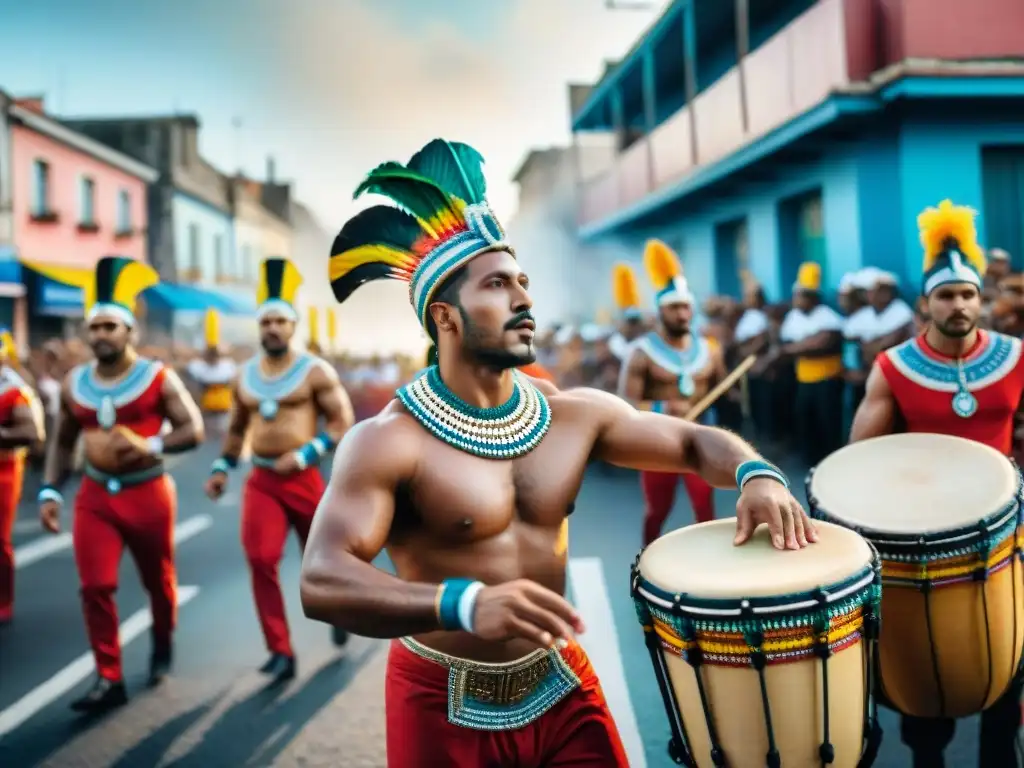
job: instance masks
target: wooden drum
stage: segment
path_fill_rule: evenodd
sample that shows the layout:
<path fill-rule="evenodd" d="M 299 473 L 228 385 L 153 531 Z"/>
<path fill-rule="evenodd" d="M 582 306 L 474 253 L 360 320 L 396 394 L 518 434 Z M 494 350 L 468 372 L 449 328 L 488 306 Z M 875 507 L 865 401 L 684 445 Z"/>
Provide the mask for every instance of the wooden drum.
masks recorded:
<path fill-rule="evenodd" d="M 699 767 L 759 768 L 777 766 L 804 768 L 870 766 L 880 739 L 873 693 L 872 657 L 878 628 L 880 572 L 876 554 L 862 536 L 841 527 L 821 522 L 819 543 L 798 551 L 775 551 L 764 525 L 744 547 L 733 547 L 736 519 L 725 519 L 684 528 L 657 539 L 639 555 L 632 569 L 632 593 L 673 732 L 669 750 L 675 763 Z"/>
<path fill-rule="evenodd" d="M 879 638 L 880 686 L 884 700 L 902 713 L 921 717 L 963 717 L 988 708 L 1006 691 L 1019 668 L 1024 640 L 1024 584 L 1019 554 L 1021 539 L 1021 479 L 1015 465 L 998 451 L 973 441 L 944 435 L 915 433 L 881 437 L 852 444 L 826 458 L 808 477 L 808 498 L 813 516 L 853 529 L 873 543 L 882 559 L 884 629 Z"/>

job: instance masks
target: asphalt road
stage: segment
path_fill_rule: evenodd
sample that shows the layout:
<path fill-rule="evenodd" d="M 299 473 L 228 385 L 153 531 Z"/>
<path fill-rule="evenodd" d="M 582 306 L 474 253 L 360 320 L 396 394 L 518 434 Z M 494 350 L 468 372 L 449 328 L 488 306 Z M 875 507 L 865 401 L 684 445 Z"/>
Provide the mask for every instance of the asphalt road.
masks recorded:
<path fill-rule="evenodd" d="M 24 504 L 16 529 L 17 595 L 15 623 L 0 630 L 0 767 L 151 768 L 169 766 L 204 768 L 253 766 L 375 768 L 384 766 L 382 694 L 386 643 L 355 637 L 343 651 L 332 647 L 327 627 L 303 619 L 298 599 L 299 550 L 293 539 L 281 568 L 299 666 L 299 678 L 284 686 L 270 689 L 256 671 L 266 656 L 251 600 L 248 575 L 238 536 L 238 484 L 219 505 L 205 500 L 200 487 L 217 447 L 209 444 L 172 466 L 180 497 L 178 561 L 181 601 L 174 676 L 156 691 L 143 689 L 149 650 L 147 602 L 129 557 L 123 563 L 118 601 L 125 648 L 126 680 L 132 700 L 128 706 L 98 720 L 79 720 L 67 709 L 68 702 L 86 688 L 93 673 L 78 602 L 77 581 L 68 538 L 45 537 L 36 526 L 33 505 Z M 590 470 L 571 522 L 570 564 L 572 593 L 590 629 L 583 640 L 602 679 L 634 768 L 670 766 L 667 754 L 668 725 L 627 589 L 629 566 L 639 548 L 641 504 L 634 474 L 595 467 Z M 974 764 L 978 727 L 976 718 L 961 723 L 947 765 L 965 768 Z M 899 742 L 896 718 L 886 714 L 879 768 L 909 766 L 909 755 Z M 670 526 L 681 526 L 693 520 L 681 488 Z M 727 516 L 736 494 L 718 493 L 718 516 Z M 800 467 L 786 466 L 792 477 L 803 474 Z"/>

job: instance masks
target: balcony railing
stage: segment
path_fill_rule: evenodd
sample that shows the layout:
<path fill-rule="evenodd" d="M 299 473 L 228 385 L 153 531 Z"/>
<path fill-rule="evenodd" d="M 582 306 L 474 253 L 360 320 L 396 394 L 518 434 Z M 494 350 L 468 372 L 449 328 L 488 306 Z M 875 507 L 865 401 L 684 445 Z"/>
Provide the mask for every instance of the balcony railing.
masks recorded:
<path fill-rule="evenodd" d="M 846 19 L 847 7 L 859 0 L 822 0 L 741 61 L 746 89 L 741 88 L 739 67 L 735 67 L 661 125 L 648 137 L 630 146 L 607 172 L 581 185 L 580 220 L 582 225 L 593 224 L 716 161 L 720 160 L 823 101 L 831 91 L 850 82 Z M 748 123 L 746 131 L 743 126 L 744 100 Z M 691 133 L 695 125 L 697 142 L 692 141 Z"/>

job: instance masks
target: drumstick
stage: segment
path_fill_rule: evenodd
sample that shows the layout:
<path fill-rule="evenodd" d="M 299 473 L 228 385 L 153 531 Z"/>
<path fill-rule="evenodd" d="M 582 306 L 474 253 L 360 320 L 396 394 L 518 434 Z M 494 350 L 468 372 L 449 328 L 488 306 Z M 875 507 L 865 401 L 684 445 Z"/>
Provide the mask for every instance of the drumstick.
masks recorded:
<path fill-rule="evenodd" d="M 751 354 L 746 358 L 684 416 L 685 420 L 694 421 L 698 418 L 723 395 L 753 366 L 757 359 L 757 355 Z"/>

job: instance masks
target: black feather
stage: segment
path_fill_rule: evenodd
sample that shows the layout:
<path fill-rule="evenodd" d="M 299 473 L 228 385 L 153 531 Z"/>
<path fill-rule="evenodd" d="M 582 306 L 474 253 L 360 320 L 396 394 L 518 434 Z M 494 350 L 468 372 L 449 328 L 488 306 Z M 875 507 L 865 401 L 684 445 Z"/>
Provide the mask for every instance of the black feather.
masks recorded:
<path fill-rule="evenodd" d="M 358 266 L 332 282 L 332 289 L 338 303 L 344 303 L 361 285 L 374 280 L 391 278 L 393 274 L 391 268 L 384 263 L 375 262 Z"/>
<path fill-rule="evenodd" d="M 399 209 L 384 205 L 377 205 L 363 210 L 346 223 L 334 240 L 331 251 L 332 256 L 361 246 L 373 244 L 390 246 L 399 250 L 409 251 L 417 240 L 423 233 L 416 219 L 411 215 Z"/>

